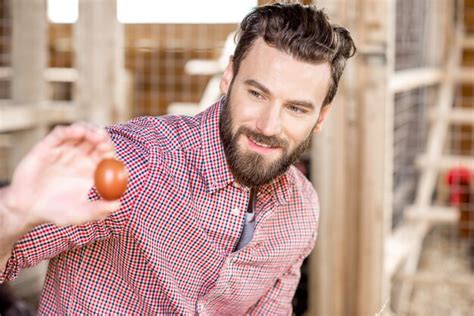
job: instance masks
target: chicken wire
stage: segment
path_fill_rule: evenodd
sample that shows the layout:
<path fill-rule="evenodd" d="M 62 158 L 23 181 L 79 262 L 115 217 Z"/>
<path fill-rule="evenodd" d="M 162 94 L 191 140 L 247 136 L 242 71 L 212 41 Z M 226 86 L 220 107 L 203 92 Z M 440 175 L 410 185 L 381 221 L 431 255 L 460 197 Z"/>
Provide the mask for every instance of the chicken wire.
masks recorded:
<path fill-rule="evenodd" d="M 58 68 L 64 70 L 74 71 L 75 63 L 73 45 L 73 24 L 66 24 L 48 23 L 48 68 Z M 75 82 L 68 80 L 59 77 L 48 82 L 48 96 L 50 100 L 57 101 L 72 101 L 74 97 Z"/>
<path fill-rule="evenodd" d="M 474 283 L 474 203 L 472 198 L 474 194 L 473 173 L 474 168 L 472 161 L 462 164 L 452 164 L 440 169 L 435 191 L 432 197 L 432 205 L 460 213 L 460 219 L 451 222 L 434 224 L 425 237 L 417 270 L 418 275 L 428 275 L 428 279 L 415 281 L 411 299 L 405 310 L 397 310 L 397 315 L 474 315 L 474 294 L 472 290 Z M 437 103 L 439 96 L 439 85 L 395 94 L 394 122 L 393 221 L 394 228 L 402 223 L 405 208 L 414 203 L 419 179 L 422 169 L 416 166 L 416 158 L 426 152 L 426 143 L 431 122 L 430 114 Z M 441 20 L 432 17 L 428 12 L 438 11 L 443 14 L 441 1 L 396 0 L 396 29 L 395 68 L 398 71 L 424 67 L 441 66 L 444 48 L 433 49 L 433 40 L 442 40 L 440 28 L 442 24 L 433 22 Z M 471 124 L 450 122 L 448 128 L 447 142 L 443 145 L 443 157 L 474 158 L 474 132 Z M 458 83 L 455 88 L 453 108 L 474 109 L 474 89 L 472 84 Z M 464 5 L 464 29 L 466 33 L 474 31 L 474 0 L 465 0 Z M 474 50 L 464 49 L 462 66 L 474 66 Z M 394 283 L 394 288 L 398 287 L 398 279 Z M 449 4 L 454 5 L 454 1 Z"/>
<path fill-rule="evenodd" d="M 394 156 L 393 161 L 394 165 L 393 174 L 393 211 L 392 222 L 394 227 L 398 225 L 403 218 L 403 211 L 408 205 L 413 204 L 416 192 L 416 188 L 420 170 L 416 166 L 416 158 L 426 150 L 425 146 L 427 138 L 428 124 L 428 110 L 436 104 L 437 87 L 427 87 L 399 93 L 394 96 L 394 140 L 393 144 Z M 443 59 L 445 48 L 437 44 L 444 35 L 443 12 L 447 1 L 439 0 L 397 0 L 395 18 L 395 71 L 399 71 L 432 67 L 440 67 L 443 63 Z M 435 45 L 437 49 L 429 49 Z"/>
<path fill-rule="evenodd" d="M 424 48 L 426 45 L 426 39 L 424 36 L 427 30 L 425 26 L 427 1 L 401 0 L 396 0 L 396 33 L 395 70 L 399 70 L 420 67 L 425 63 L 426 52 Z"/>
<path fill-rule="evenodd" d="M 403 212 L 406 207 L 414 202 L 420 171 L 416 164 L 416 158 L 425 151 L 428 124 L 427 117 L 428 110 L 433 103 L 436 92 L 436 88 L 421 88 L 395 94 L 394 111 L 394 137 L 393 142 L 394 154 L 393 181 L 393 216 L 392 220 L 393 226 L 397 226 L 403 218 Z"/>
<path fill-rule="evenodd" d="M 133 116 L 148 115 L 160 115 L 167 114 L 169 105 L 175 102 L 198 103 L 212 75 L 205 74 L 191 74 L 185 71 L 186 62 L 194 59 L 217 60 L 221 54 L 227 36 L 237 28 L 237 24 L 125 24 L 125 52 L 126 68 L 130 72 L 133 83 Z"/>

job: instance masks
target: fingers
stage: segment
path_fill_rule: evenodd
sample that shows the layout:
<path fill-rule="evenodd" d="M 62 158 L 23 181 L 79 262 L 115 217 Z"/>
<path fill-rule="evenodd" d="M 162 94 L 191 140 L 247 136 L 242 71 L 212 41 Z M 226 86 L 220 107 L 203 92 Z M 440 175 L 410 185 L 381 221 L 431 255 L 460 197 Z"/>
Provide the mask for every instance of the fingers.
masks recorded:
<path fill-rule="evenodd" d="M 115 157 L 115 151 L 113 143 L 110 138 L 107 132 L 103 129 L 91 129 L 86 133 L 86 137 L 89 143 L 94 144 L 94 146 L 92 149 L 95 155 L 96 155 L 101 159 L 108 157 Z"/>
<path fill-rule="evenodd" d="M 69 126 L 56 126 L 45 138 L 40 144 L 45 147 L 52 149 L 52 148 L 59 147 L 67 142 L 76 142 L 81 140 L 85 135 L 87 131 L 87 127 L 82 123 L 75 123 Z"/>
<path fill-rule="evenodd" d="M 113 147 L 107 133 L 104 129 L 100 128 L 88 123 L 82 122 L 78 122 L 68 126 L 56 126 L 45 138 L 42 142 L 44 145 L 52 148 L 62 146 L 65 142 L 71 143 L 85 141 L 89 142 L 94 145 L 97 145 L 103 143 L 109 143 Z"/>
<path fill-rule="evenodd" d="M 73 150 L 81 153 L 81 155 L 91 155 L 96 156 L 100 159 L 107 157 L 113 157 L 115 154 L 113 143 L 105 130 L 84 122 L 80 122 L 67 126 L 56 126 L 41 142 L 37 144 L 33 150 L 36 153 L 40 155 L 49 155 L 55 153 L 62 153 Z M 75 155 L 75 153 L 71 152 L 65 156 Z"/>

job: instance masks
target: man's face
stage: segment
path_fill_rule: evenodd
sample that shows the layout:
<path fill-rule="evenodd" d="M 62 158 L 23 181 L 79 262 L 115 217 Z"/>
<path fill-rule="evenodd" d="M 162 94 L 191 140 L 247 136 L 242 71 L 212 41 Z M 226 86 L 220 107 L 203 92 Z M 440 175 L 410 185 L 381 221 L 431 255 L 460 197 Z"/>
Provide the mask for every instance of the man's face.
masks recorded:
<path fill-rule="evenodd" d="M 330 68 L 328 63 L 317 65 L 299 61 L 287 54 L 267 45 L 262 39 L 258 39 L 241 62 L 238 74 L 234 77 L 231 61 L 225 71 L 220 86 L 222 93 L 227 95 L 220 123 L 220 131 L 223 142 L 225 154 L 236 181 L 248 187 L 255 187 L 269 182 L 286 171 L 301 155 L 309 146 L 312 133 L 320 131 L 322 124 L 326 117 L 330 106 L 320 109 L 327 92 L 330 80 Z"/>

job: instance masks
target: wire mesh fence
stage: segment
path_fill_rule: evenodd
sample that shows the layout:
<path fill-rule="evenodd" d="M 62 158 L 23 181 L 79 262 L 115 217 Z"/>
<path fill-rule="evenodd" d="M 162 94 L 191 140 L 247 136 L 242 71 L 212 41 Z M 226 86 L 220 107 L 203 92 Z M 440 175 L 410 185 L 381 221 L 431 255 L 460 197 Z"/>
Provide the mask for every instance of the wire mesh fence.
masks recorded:
<path fill-rule="evenodd" d="M 212 75 L 205 72 L 192 74 L 186 70 L 186 64 L 193 59 L 216 60 L 221 56 L 227 36 L 237 28 L 237 24 L 178 24 L 125 24 L 125 45 L 126 67 L 131 75 L 133 83 L 133 110 L 134 116 L 145 115 L 160 115 L 167 114 L 169 104 L 177 102 L 195 104 L 199 103 L 201 97 Z"/>
<path fill-rule="evenodd" d="M 417 89 L 399 93 L 395 95 L 394 110 L 394 158 L 393 181 L 393 201 L 392 224 L 395 228 L 403 219 L 403 213 L 405 208 L 409 205 L 413 204 L 420 172 L 416 164 L 417 157 L 424 152 L 427 138 L 428 119 L 427 114 L 434 101 L 434 97 L 436 92 L 435 88 L 420 88 Z"/>
<path fill-rule="evenodd" d="M 443 155 L 437 162 L 439 169 L 437 184 L 432 199 L 432 206 L 457 215 L 454 221 L 435 223 L 425 236 L 413 286 L 413 291 L 408 304 L 403 310 L 396 310 L 397 315 L 474 315 L 474 296 L 472 290 L 474 282 L 474 202 L 472 197 L 474 193 L 473 176 L 474 165 L 471 159 L 474 155 L 474 134 L 471 122 L 461 119 L 457 121 L 449 119 L 447 142 L 443 145 Z M 412 90 L 395 95 L 394 122 L 393 219 L 394 228 L 404 222 L 404 210 L 414 203 L 421 172 L 426 167 L 417 160 L 426 150 L 428 136 L 436 118 L 433 114 L 439 98 L 439 84 L 425 88 Z M 436 23 L 440 14 L 444 14 L 442 1 L 426 1 L 396 0 L 396 40 L 395 69 L 399 71 L 416 68 L 435 67 L 443 67 L 444 50 L 452 47 L 434 49 L 436 41 L 442 40 L 442 36 L 454 36 L 442 33 L 443 23 Z M 474 92 L 472 83 L 459 82 L 455 89 L 453 109 L 474 109 Z M 464 22 L 465 38 L 471 34 L 474 26 L 473 12 L 474 2 L 464 1 Z M 472 66 L 474 54 L 469 48 L 464 48 L 461 68 Z M 394 288 L 400 285 L 400 279 L 394 282 Z M 466 115 L 472 115 L 471 112 L 462 112 Z M 452 1 L 449 5 L 456 5 Z"/>

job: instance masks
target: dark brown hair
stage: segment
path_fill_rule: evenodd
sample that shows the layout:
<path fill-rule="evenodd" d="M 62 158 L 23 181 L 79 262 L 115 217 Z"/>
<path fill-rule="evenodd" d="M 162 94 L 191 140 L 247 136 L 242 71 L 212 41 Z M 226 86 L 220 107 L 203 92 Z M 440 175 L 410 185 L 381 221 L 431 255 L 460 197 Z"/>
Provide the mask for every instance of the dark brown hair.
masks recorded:
<path fill-rule="evenodd" d="M 301 61 L 318 64 L 328 62 L 331 69 L 331 80 L 327 94 L 323 102 L 323 106 L 329 104 L 333 99 L 337 91 L 338 83 L 343 71 L 347 59 L 353 56 L 356 51 L 355 45 L 347 29 L 330 23 L 327 15 L 321 10 L 312 5 L 290 4 L 282 4 L 279 3 L 258 7 L 251 11 L 243 20 L 236 36 L 237 44 L 233 58 L 233 65 L 234 77 L 238 72 L 240 64 L 256 40 L 261 37 L 267 44 L 288 54 Z"/>

